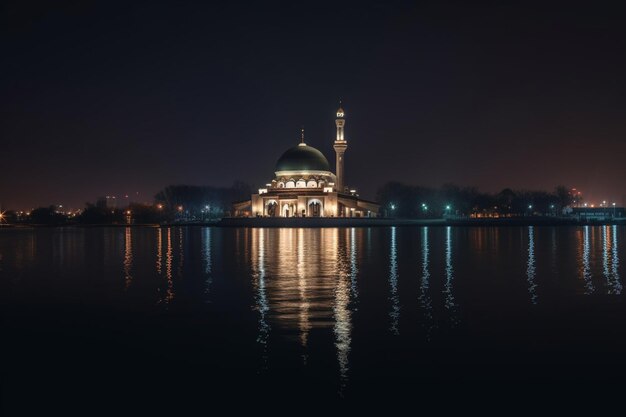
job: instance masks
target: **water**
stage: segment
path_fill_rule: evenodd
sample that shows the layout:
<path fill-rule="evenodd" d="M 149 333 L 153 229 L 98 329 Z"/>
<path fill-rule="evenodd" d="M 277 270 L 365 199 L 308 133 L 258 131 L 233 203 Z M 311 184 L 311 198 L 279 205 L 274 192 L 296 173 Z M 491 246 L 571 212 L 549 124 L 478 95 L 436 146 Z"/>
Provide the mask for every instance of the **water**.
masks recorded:
<path fill-rule="evenodd" d="M 317 401 L 366 398 L 369 394 L 394 395 L 417 385 L 419 394 L 453 382 L 535 381 L 623 381 L 625 366 L 626 323 L 621 262 L 626 228 L 619 226 L 543 227 L 412 227 L 321 229 L 240 229 L 188 227 L 155 228 L 53 228 L 0 230 L 0 296 L 4 329 L 3 351 L 10 364 L 3 374 L 3 396 L 13 404 L 31 404 L 34 396 L 55 405 L 71 391 L 74 402 L 163 406 L 154 399 L 196 404 L 228 397 L 267 399 L 279 393 L 291 399 L 313 398 Z"/>

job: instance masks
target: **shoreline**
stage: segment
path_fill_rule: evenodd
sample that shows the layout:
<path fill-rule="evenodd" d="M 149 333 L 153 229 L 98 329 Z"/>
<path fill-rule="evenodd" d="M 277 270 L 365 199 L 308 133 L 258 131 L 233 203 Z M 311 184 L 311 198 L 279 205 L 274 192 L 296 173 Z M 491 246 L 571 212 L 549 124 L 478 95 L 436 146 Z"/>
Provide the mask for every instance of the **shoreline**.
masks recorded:
<path fill-rule="evenodd" d="M 464 227 L 503 227 L 536 226 L 585 226 L 626 225 L 626 218 L 621 218 L 599 221 L 580 220 L 571 218 L 549 217 L 522 217 L 518 218 L 503 218 L 429 219 L 362 218 L 224 218 L 220 220 L 205 222 L 187 222 L 140 224 L 76 224 L 54 225 L 20 224 L 12 224 L 0 226 L 0 230 L 7 229 L 40 228 L 54 228 L 63 227 L 80 228 L 127 227 L 191 227 L 260 228 L 324 228 L 347 227 L 422 227 L 426 226 L 441 227 L 447 226 Z"/>

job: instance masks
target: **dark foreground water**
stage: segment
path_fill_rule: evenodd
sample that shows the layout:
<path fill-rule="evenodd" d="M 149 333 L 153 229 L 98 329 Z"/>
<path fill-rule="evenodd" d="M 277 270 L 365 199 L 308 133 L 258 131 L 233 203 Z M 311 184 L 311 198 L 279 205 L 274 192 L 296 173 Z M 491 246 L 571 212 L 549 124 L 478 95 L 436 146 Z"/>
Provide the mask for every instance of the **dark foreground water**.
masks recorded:
<path fill-rule="evenodd" d="M 275 401 L 302 400 L 306 404 L 342 399 L 346 401 L 398 395 L 421 396 L 462 383 L 507 382 L 569 382 L 591 389 L 597 382 L 623 382 L 626 378 L 626 327 L 621 260 L 625 258 L 625 226 L 585 226 L 577 227 L 501 227 L 497 228 L 435 227 L 319 229 L 230 229 L 193 227 L 151 228 L 0 229 L 0 296 L 2 312 L 2 396 L 5 406 L 22 409 L 80 405 L 86 410 L 131 405 L 139 407 L 179 409 L 187 405 L 200 406 L 228 400 L 240 405 L 259 406 Z"/>

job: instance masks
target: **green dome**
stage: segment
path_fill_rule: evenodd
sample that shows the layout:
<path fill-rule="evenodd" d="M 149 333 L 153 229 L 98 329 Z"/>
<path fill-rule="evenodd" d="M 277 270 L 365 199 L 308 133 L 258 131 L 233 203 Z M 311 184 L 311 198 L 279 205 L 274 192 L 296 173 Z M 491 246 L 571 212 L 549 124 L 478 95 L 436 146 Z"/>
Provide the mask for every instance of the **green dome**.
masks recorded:
<path fill-rule="evenodd" d="M 280 157 L 276 164 L 276 172 L 281 171 L 330 171 L 330 166 L 328 161 L 324 155 L 317 149 L 303 144 L 299 145 L 289 149 Z"/>

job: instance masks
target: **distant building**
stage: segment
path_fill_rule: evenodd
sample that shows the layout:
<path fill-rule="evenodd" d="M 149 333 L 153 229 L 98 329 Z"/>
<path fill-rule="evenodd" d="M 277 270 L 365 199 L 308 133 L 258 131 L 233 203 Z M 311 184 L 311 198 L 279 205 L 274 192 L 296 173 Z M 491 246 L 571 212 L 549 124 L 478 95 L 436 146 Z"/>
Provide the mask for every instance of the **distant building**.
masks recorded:
<path fill-rule="evenodd" d="M 284 152 L 276 164 L 274 179 L 248 200 L 233 204 L 235 216 L 288 217 L 376 217 L 379 211 L 379 204 L 359 198 L 355 190 L 346 186 L 344 180 L 344 155 L 348 145 L 344 136 L 345 116 L 344 110 L 340 107 L 337 111 L 335 124 L 337 131 L 334 147 L 336 154 L 336 173 L 331 172 L 330 164 L 321 151 L 306 144 L 303 131 L 300 143 Z"/>
<path fill-rule="evenodd" d="M 575 217 L 580 220 L 584 220 L 599 221 L 609 220 L 615 218 L 624 218 L 626 210 L 624 207 L 573 207 L 571 215 Z"/>

